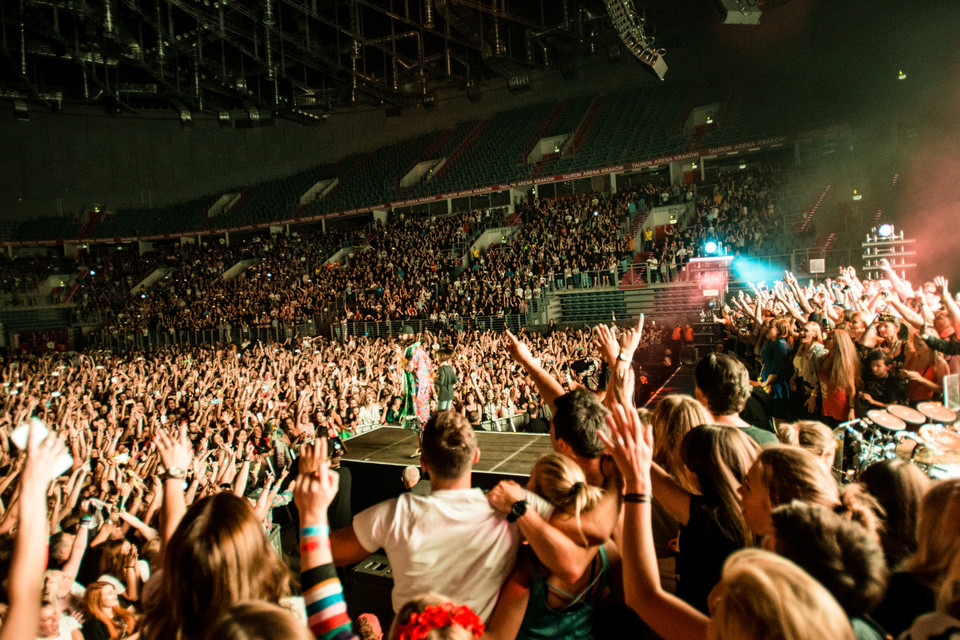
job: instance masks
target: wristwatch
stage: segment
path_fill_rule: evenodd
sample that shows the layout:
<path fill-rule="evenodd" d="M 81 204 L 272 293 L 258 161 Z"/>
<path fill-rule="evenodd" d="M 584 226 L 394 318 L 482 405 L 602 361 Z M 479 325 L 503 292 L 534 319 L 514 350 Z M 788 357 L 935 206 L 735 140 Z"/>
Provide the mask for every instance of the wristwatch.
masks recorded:
<path fill-rule="evenodd" d="M 513 503 L 510 513 L 506 517 L 507 521 L 511 523 L 515 522 L 527 512 L 528 502 L 525 500 L 519 500 Z"/>
<path fill-rule="evenodd" d="M 626 356 L 623 352 L 620 352 L 617 356 L 617 360 L 620 361 L 627 362 L 631 362 L 631 359 Z"/>
<path fill-rule="evenodd" d="M 172 467 L 164 472 L 159 478 L 163 481 L 172 480 L 183 480 L 186 474 L 185 470 L 177 467 Z"/>

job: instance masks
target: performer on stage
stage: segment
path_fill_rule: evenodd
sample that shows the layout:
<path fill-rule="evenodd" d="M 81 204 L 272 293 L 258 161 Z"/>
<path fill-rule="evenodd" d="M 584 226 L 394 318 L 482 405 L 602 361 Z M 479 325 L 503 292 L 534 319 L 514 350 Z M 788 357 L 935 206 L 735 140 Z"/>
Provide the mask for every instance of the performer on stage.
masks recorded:
<path fill-rule="evenodd" d="M 398 337 L 401 367 L 404 373 L 403 378 L 404 386 L 403 390 L 404 400 L 400 421 L 401 426 L 415 431 L 418 435 L 418 450 L 412 457 L 420 455 L 419 443 L 423 424 L 430 418 L 429 404 L 431 385 L 431 364 L 427 353 L 416 339 L 413 329 L 408 325 L 403 325 Z"/>

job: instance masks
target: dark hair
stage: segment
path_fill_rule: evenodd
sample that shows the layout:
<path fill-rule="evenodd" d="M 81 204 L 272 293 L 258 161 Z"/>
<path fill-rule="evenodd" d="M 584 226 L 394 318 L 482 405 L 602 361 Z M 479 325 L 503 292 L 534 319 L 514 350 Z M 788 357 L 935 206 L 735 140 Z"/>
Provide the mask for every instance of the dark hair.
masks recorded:
<path fill-rule="evenodd" d="M 449 362 L 453 355 L 453 350 L 449 347 L 444 347 L 439 349 L 436 353 L 436 359 L 438 362 L 445 363 Z"/>
<path fill-rule="evenodd" d="M 859 617 L 873 610 L 881 602 L 886 589 L 888 573 L 882 550 L 877 542 L 863 526 L 846 519 L 824 506 L 794 501 L 773 509 L 771 517 L 775 530 L 775 545 L 777 553 L 795 562 L 826 587 L 850 617 Z"/>
<path fill-rule="evenodd" d="M 688 431 L 681 442 L 680 453 L 683 462 L 696 477 L 705 501 L 716 514 L 716 522 L 729 538 L 741 541 L 744 547 L 753 543 L 752 535 L 744 519 L 737 490 L 744 481 L 760 450 L 759 445 L 738 428 L 719 425 L 700 425 Z"/>
<path fill-rule="evenodd" d="M 910 555 L 917 550 L 917 524 L 921 501 L 930 484 L 929 478 L 915 465 L 899 458 L 895 458 L 874 463 L 865 469 L 859 476 L 859 481 L 873 497 L 877 499 L 884 512 L 884 525 L 881 532 L 881 540 L 889 567 L 895 568 Z"/>
<path fill-rule="evenodd" d="M 746 367 L 735 358 L 724 354 L 711 353 L 703 358 L 697 363 L 694 373 L 696 387 L 702 393 L 709 411 L 715 416 L 736 414 L 742 411 L 751 392 L 749 377 Z"/>
<path fill-rule="evenodd" d="M 476 435 L 469 421 L 460 413 L 448 410 L 435 413 L 424 426 L 421 445 L 423 462 L 427 464 L 431 476 L 448 480 L 459 478 L 471 469 L 475 450 L 477 449 Z"/>
<path fill-rule="evenodd" d="M 605 418 L 608 412 L 593 393 L 585 389 L 579 388 L 562 395 L 556 399 L 556 411 L 553 417 L 554 436 L 567 443 L 576 455 L 583 458 L 596 459 L 602 455 L 604 447 L 597 434 L 601 430 L 608 434 Z"/>
<path fill-rule="evenodd" d="M 883 350 L 878 348 L 870 350 L 866 357 L 865 362 L 870 363 L 877 361 L 882 361 L 887 365 L 891 365 L 894 361 L 893 357 Z"/>
<path fill-rule="evenodd" d="M 124 539 L 118 539 L 105 542 L 100 546 L 101 554 L 98 565 L 98 569 L 101 574 L 108 574 L 122 580 L 125 574 L 125 558 L 123 552 Z"/>

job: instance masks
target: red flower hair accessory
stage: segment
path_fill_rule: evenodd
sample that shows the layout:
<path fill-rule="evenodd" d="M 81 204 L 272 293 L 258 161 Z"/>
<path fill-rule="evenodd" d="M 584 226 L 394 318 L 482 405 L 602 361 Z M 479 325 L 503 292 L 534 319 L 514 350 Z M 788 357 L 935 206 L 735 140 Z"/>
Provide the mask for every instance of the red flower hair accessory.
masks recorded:
<path fill-rule="evenodd" d="M 424 612 L 411 614 L 409 621 L 398 628 L 398 640 L 423 640 L 431 630 L 457 625 L 462 627 L 471 633 L 475 639 L 479 639 L 483 634 L 485 626 L 477 615 L 466 605 L 456 606 L 449 602 L 441 605 L 425 607 Z"/>

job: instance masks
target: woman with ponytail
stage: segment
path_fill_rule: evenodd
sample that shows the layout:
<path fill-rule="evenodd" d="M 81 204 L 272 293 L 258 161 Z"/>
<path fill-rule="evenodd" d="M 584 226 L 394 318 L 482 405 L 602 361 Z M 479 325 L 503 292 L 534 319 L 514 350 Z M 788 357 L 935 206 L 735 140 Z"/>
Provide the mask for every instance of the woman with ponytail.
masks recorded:
<path fill-rule="evenodd" d="M 607 593 L 611 565 L 618 564 L 619 558 L 614 545 L 609 541 L 593 548 L 595 555 L 583 575 L 575 583 L 568 583 L 553 575 L 537 561 L 533 553 L 518 557 L 517 565 L 501 590 L 497 606 L 489 622 L 484 640 L 529 640 L 545 638 L 592 638 L 593 615 L 596 603 Z M 546 499 L 561 513 L 570 518 L 573 539 L 585 546 L 591 545 L 581 525 L 581 516 L 596 508 L 609 490 L 620 494 L 618 481 L 611 481 L 606 489 L 589 485 L 583 471 L 571 458 L 551 452 L 541 457 L 533 468 L 528 488 Z"/>

